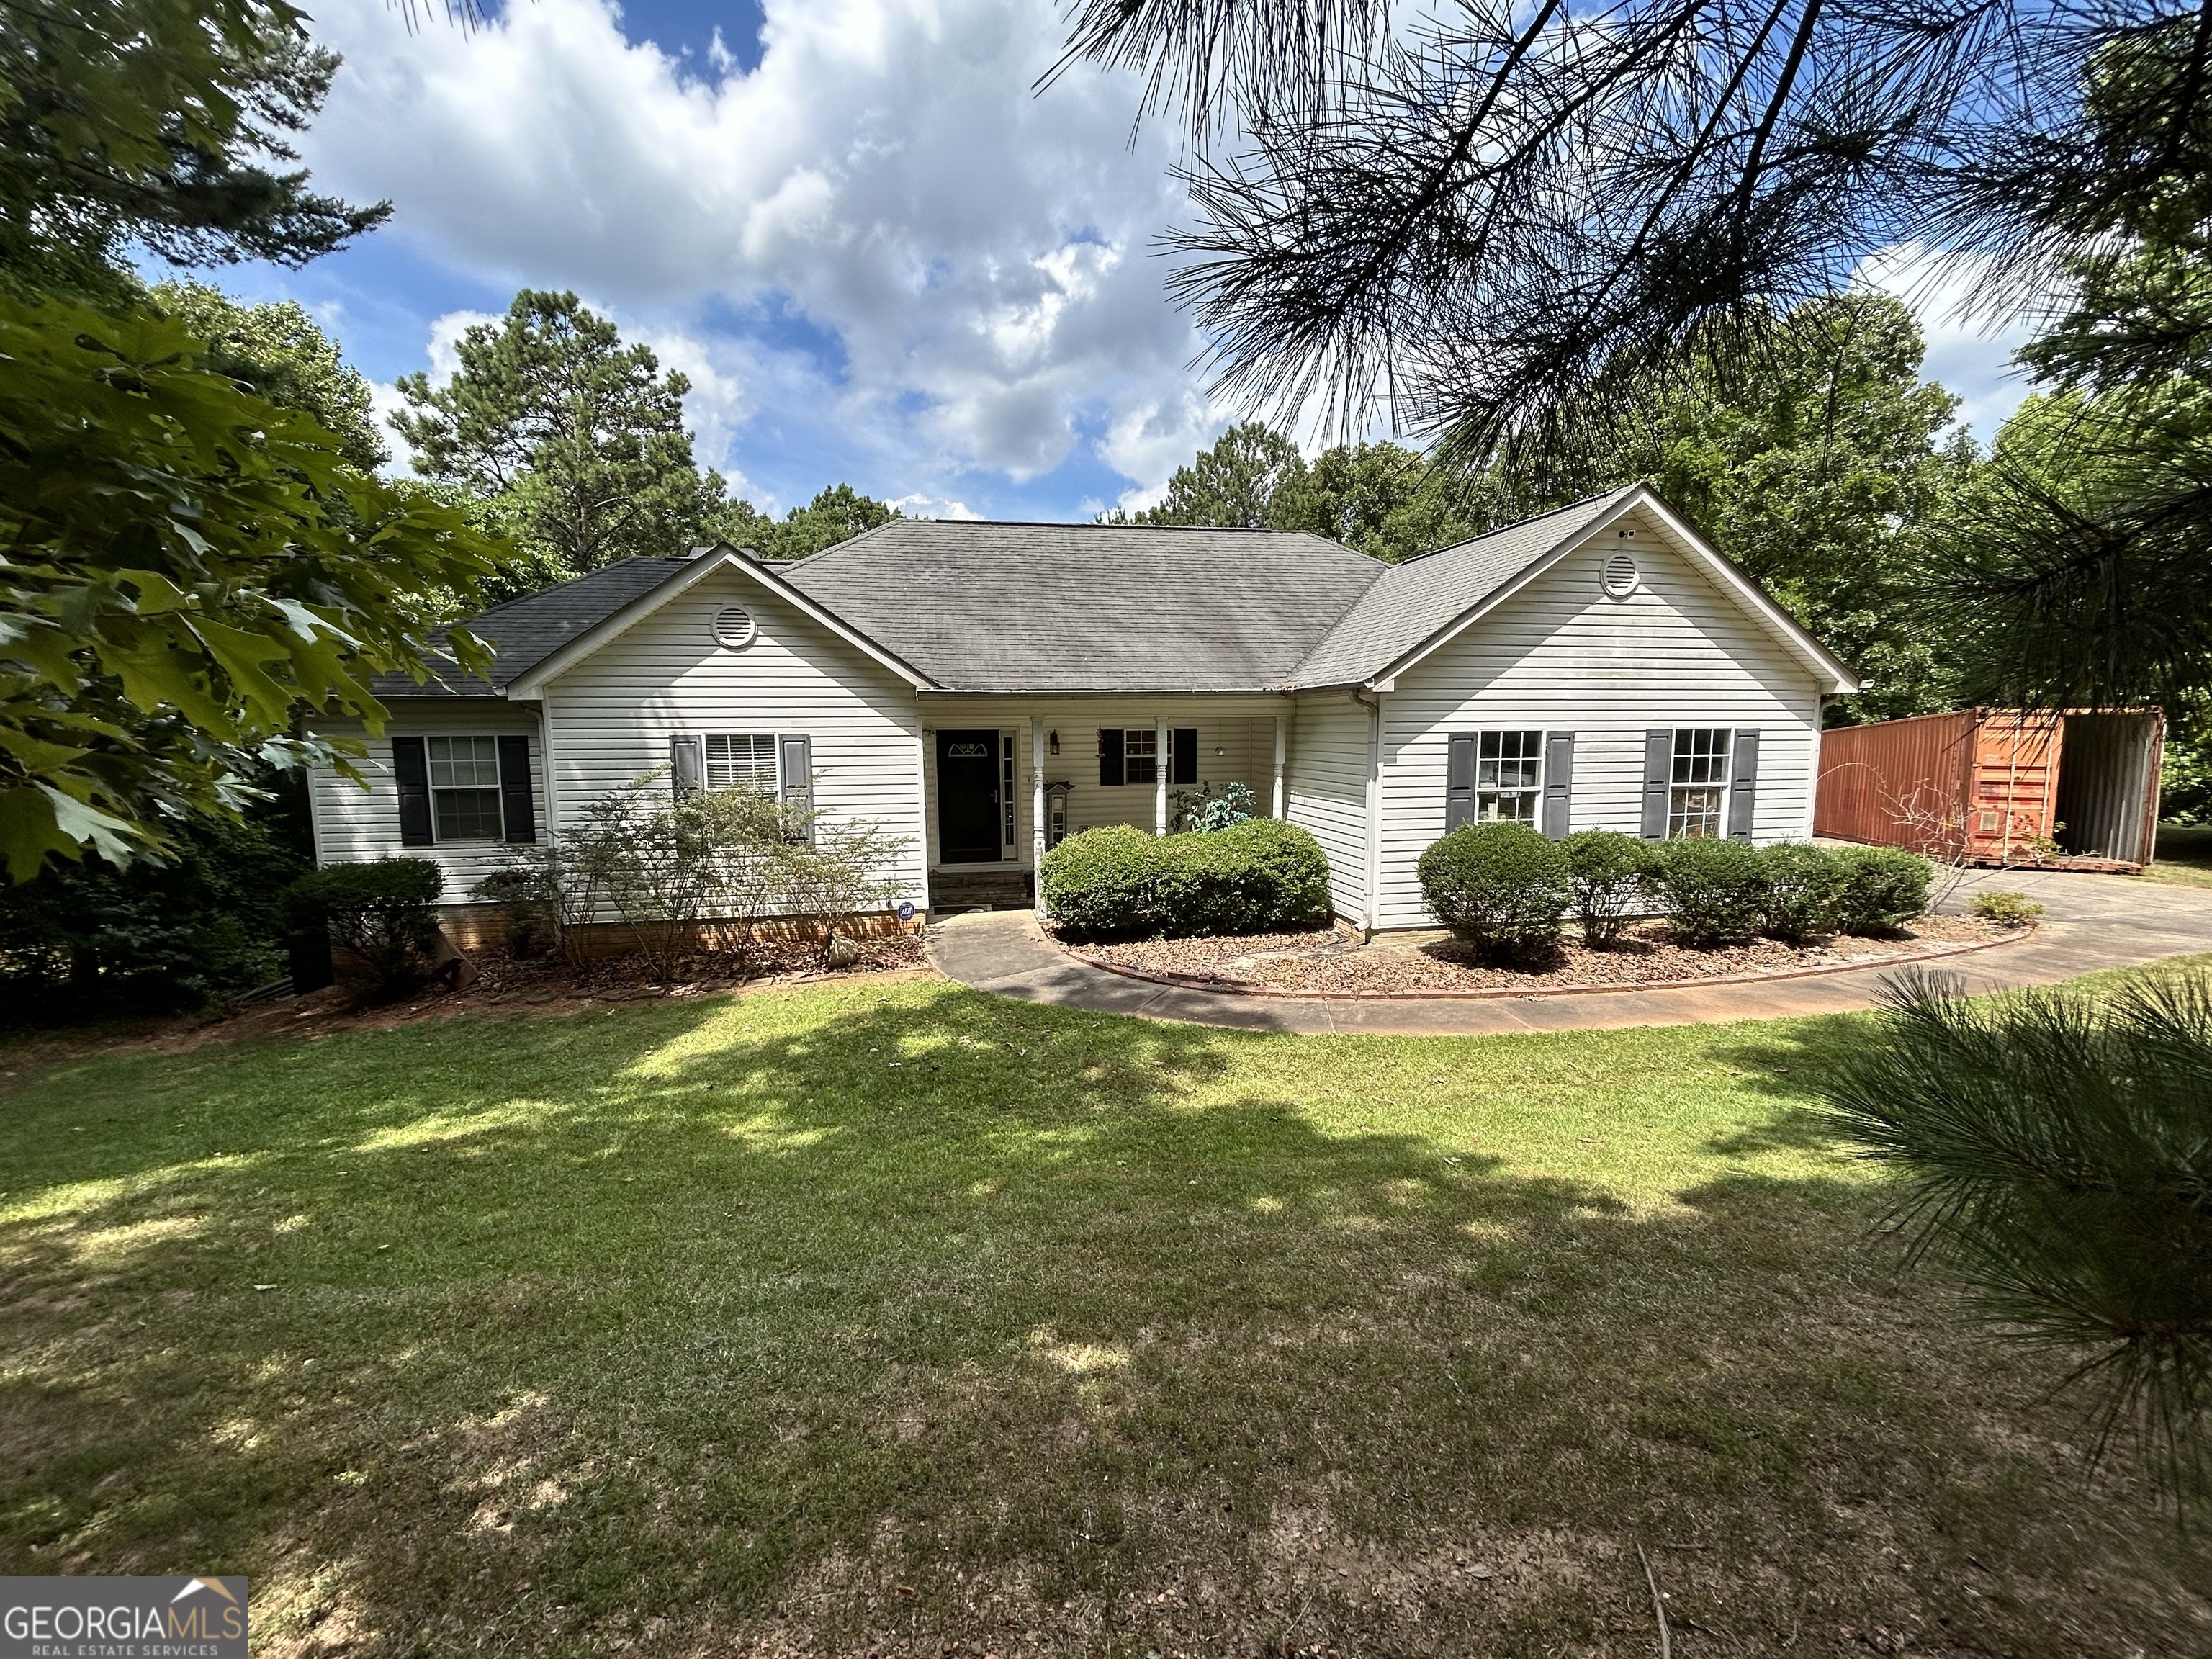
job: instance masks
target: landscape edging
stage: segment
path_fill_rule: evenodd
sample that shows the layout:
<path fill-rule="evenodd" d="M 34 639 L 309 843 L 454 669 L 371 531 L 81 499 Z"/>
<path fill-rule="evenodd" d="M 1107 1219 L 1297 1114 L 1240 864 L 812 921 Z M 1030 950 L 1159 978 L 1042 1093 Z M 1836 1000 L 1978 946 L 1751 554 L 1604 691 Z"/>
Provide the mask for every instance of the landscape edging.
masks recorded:
<path fill-rule="evenodd" d="M 1145 969 L 1095 960 L 1073 951 L 1032 924 L 1036 936 L 1073 961 L 1128 979 L 1218 995 L 1292 1000 L 1490 1000 L 1640 993 L 1767 982 L 1899 967 L 1998 948 L 2033 937 L 2040 928 L 2032 925 L 2000 937 L 1975 943 L 1949 945 L 1910 957 L 1786 969 L 1773 972 L 1599 985 L 1549 987 L 1529 989 L 1498 987 L 1460 990 L 1340 991 L 1276 989 L 1247 982 Z"/>

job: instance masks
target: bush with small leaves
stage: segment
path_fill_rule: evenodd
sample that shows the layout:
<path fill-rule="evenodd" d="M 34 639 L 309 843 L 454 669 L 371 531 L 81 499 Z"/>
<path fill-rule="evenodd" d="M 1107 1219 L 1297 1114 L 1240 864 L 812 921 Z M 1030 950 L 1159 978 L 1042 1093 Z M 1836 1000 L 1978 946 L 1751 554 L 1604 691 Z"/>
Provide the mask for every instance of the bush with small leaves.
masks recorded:
<path fill-rule="evenodd" d="M 1989 890 L 1978 893 L 1969 905 L 1969 914 L 1978 918 L 1996 922 L 2008 928 L 2029 926 L 2044 913 L 2045 907 L 2020 893 L 2005 890 Z"/>
<path fill-rule="evenodd" d="M 1417 869 L 1425 899 L 1437 920 L 1486 958 L 1511 961 L 1539 957 L 1555 948 L 1572 893 L 1570 858 L 1563 848 L 1526 824 L 1496 822 L 1464 825 L 1438 839 L 1424 852 Z"/>
<path fill-rule="evenodd" d="M 1837 902 L 1843 883 L 1843 871 L 1830 850 L 1807 843 L 1785 843 L 1770 845 L 1759 853 L 1766 882 L 1761 930 L 1776 939 L 1794 945 L 1801 945 L 1810 936 L 1829 932 L 1836 926 Z"/>
<path fill-rule="evenodd" d="M 1279 820 L 1259 818 L 1210 831 L 1155 836 L 1129 826 L 1103 827 L 1071 836 L 1047 856 L 1041 875 L 1048 915 L 1076 938 L 1172 937 L 1308 929 L 1327 926 L 1331 911 L 1327 858 L 1310 832 Z"/>
<path fill-rule="evenodd" d="M 434 905 L 443 889 L 443 874 L 434 860 L 418 858 L 386 858 L 373 861 L 337 864 L 312 872 L 294 884 L 287 898 L 296 926 L 325 926 L 332 942 L 357 957 L 374 972 L 380 989 L 395 994 L 419 983 L 432 966 L 440 932 Z"/>
<path fill-rule="evenodd" d="M 1570 835 L 1559 843 L 1566 858 L 1570 878 L 1571 910 L 1588 945 L 1602 950 L 1618 942 L 1627 921 L 1649 898 L 1657 860 L 1656 844 L 1621 832 L 1588 830 Z"/>
<path fill-rule="evenodd" d="M 1927 912 L 1936 866 L 1928 859 L 1899 848 L 1856 846 L 1830 849 L 1841 877 L 1836 900 L 1836 921 L 1840 932 L 1855 934 L 1875 934 L 1893 931 Z"/>
<path fill-rule="evenodd" d="M 1684 942 L 1701 949 L 1740 945 L 1751 939 L 1766 923 L 1768 868 L 1758 851 L 1745 842 L 1699 836 L 1667 842 L 1660 850 L 1655 884 Z"/>

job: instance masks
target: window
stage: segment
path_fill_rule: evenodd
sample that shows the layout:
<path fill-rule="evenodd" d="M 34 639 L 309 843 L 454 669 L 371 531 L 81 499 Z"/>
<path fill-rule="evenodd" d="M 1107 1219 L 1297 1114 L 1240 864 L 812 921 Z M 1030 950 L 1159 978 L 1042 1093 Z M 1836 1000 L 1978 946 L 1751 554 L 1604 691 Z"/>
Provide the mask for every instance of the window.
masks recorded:
<path fill-rule="evenodd" d="M 1476 783 L 1476 820 L 1535 823 L 1539 817 L 1543 732 L 1540 730 L 1486 731 L 1480 734 Z"/>
<path fill-rule="evenodd" d="M 1158 752 L 1157 730 L 1152 728 L 1124 730 L 1123 734 L 1123 782 L 1131 785 L 1155 785 L 1158 781 Z"/>
<path fill-rule="evenodd" d="M 771 734 L 738 734 L 735 735 L 708 735 L 704 739 L 706 788 L 714 789 L 744 787 L 774 795 L 777 791 L 778 779 L 775 738 Z"/>
<path fill-rule="evenodd" d="M 499 841 L 503 832 L 501 803 L 501 779 L 497 738 L 488 737 L 430 737 L 427 741 L 427 763 L 435 839 L 440 842 Z"/>
<path fill-rule="evenodd" d="M 1728 728 L 1680 728 L 1674 734 L 1667 835 L 1670 837 L 1718 837 L 1723 834 L 1729 769 L 1731 733 Z"/>

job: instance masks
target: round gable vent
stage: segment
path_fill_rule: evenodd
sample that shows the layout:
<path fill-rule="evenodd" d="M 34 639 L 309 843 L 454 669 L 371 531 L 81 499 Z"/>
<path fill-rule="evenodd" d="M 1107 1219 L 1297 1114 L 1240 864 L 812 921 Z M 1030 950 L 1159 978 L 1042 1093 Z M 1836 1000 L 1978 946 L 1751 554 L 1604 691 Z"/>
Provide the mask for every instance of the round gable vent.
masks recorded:
<path fill-rule="evenodd" d="M 756 624 L 748 612 L 741 607 L 731 606 L 720 611 L 714 620 L 714 633 L 717 643 L 726 649 L 734 651 L 743 649 L 752 642 L 757 634 Z"/>
<path fill-rule="evenodd" d="M 1610 557 L 1604 565 L 1602 580 L 1604 592 L 1613 599 L 1625 599 L 1633 592 L 1638 584 L 1639 573 L 1635 560 L 1626 553 L 1617 553 Z"/>

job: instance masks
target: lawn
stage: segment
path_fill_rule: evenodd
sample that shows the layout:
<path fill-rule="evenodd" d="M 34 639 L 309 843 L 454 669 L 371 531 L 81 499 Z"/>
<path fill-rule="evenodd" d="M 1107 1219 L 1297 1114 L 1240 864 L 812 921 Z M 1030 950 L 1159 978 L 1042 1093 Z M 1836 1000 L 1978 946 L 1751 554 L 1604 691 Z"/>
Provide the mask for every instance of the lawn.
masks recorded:
<path fill-rule="evenodd" d="M 2143 872 L 2148 878 L 2168 884 L 2203 887 L 2212 885 L 2212 826 L 2163 824 L 2157 832 L 2154 861 Z"/>
<path fill-rule="evenodd" d="M 1871 1232 L 1881 1194 L 1810 1119 L 1803 1082 L 1856 1028 L 1850 1020 L 1457 1041 L 1277 1038 L 1036 1009 L 925 980 L 538 1014 L 21 1066 L 0 1110 L 0 1572 L 246 1571 L 261 1653 L 640 1652 L 1657 1654 L 1640 1545 L 1668 1596 L 1677 1653 L 2149 1655 L 2212 1650 L 2212 1568 L 2120 1474 L 2086 1478 L 2069 1413 L 2039 1400 L 2052 1370 L 1963 1331 L 1948 1299 Z"/>

